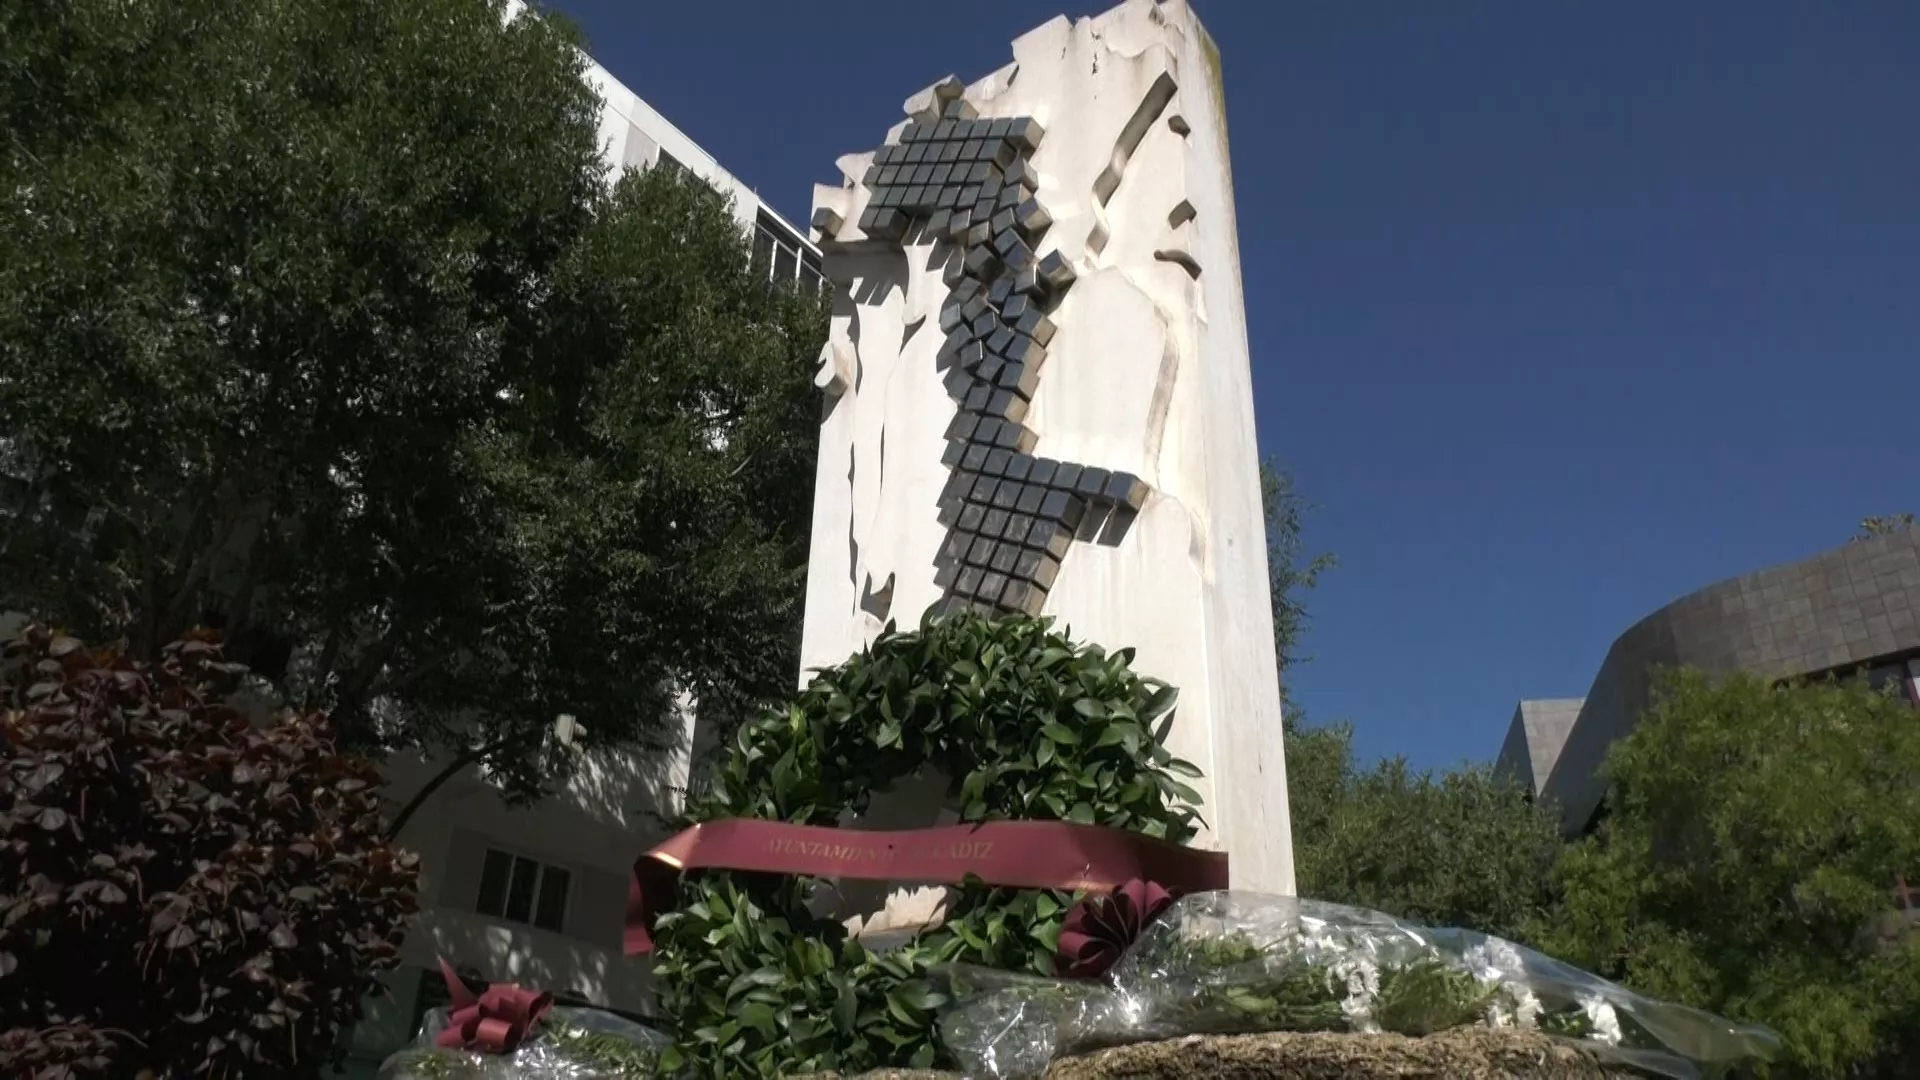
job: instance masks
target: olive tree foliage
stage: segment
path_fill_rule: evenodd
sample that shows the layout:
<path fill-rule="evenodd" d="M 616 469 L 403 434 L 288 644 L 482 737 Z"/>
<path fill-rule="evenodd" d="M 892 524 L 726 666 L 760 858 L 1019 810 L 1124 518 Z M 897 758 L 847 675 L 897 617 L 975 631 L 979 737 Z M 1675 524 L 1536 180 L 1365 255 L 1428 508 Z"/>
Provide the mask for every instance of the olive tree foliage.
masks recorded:
<path fill-rule="evenodd" d="M 1517 939 L 1551 900 L 1548 873 L 1559 844 L 1557 819 L 1485 767 L 1471 766 L 1439 773 L 1414 771 L 1400 758 L 1362 767 L 1353 759 L 1351 726 L 1343 723 L 1308 728 L 1299 722 L 1300 713 L 1290 696 L 1286 703 L 1287 765 L 1297 878 L 1302 895 L 1377 909 L 1425 923 L 1461 926 Z M 1290 474 L 1270 463 L 1262 471 L 1276 643 L 1285 688 L 1287 671 L 1308 659 L 1302 643 L 1310 620 L 1303 596 L 1337 560 L 1329 553 L 1310 554 L 1303 527 L 1312 508 L 1297 493 Z"/>
<path fill-rule="evenodd" d="M 560 713 L 577 717 L 590 744 L 646 744 L 663 726 L 680 691 L 720 707 L 788 691 L 795 663 L 816 415 L 807 375 L 826 328 L 822 303 L 765 286 L 726 203 L 700 185 L 649 172 L 608 182 L 580 43 L 561 21 L 531 14 L 506 21 L 502 0 L 47 1 L 0 6 L 0 515 L 0 609 L 25 609 L 146 659 L 191 625 L 219 627 L 232 657 L 276 681 L 295 705 L 329 710 L 342 743 L 362 751 L 430 750 L 485 765 L 512 796 L 534 796 L 566 766 L 541 740 Z"/>
<path fill-rule="evenodd" d="M 1850 543 L 1857 543 L 1877 537 L 1895 533 L 1916 527 L 1916 516 L 1909 511 L 1896 514 L 1868 516 L 1860 521 L 1857 532 L 1850 538 Z"/>
<path fill-rule="evenodd" d="M 1784 1076 L 1835 1077 L 1908 1077 L 1920 1045 L 1920 933 L 1897 909 L 1892 894 L 1897 874 L 1920 882 L 1920 724 L 1908 702 L 1857 682 L 1777 685 L 1747 674 L 1716 680 L 1686 670 L 1667 673 L 1643 721 L 1608 755 L 1609 811 L 1596 834 L 1568 850 L 1556 870 L 1562 906 L 1539 930 L 1537 942 L 1557 955 L 1647 993 L 1774 1027 L 1788 1050 Z"/>

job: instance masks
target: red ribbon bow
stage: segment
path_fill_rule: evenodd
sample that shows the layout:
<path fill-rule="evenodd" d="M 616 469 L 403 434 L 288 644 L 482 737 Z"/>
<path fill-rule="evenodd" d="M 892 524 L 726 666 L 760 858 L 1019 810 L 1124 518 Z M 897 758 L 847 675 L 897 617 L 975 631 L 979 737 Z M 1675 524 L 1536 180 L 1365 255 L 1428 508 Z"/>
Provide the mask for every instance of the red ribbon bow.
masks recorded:
<path fill-rule="evenodd" d="M 1154 883 L 1133 879 L 1114 889 L 1111 894 L 1085 897 L 1068 912 L 1059 935 L 1055 961 L 1056 974 L 1066 977 L 1097 977 L 1104 974 L 1141 935 L 1147 926 L 1171 905 L 1174 898 L 1168 890 Z"/>
<path fill-rule="evenodd" d="M 521 1044 L 551 1007 L 553 998 L 550 993 L 530 991 L 514 984 L 492 984 L 477 997 L 442 958 L 440 967 L 448 989 L 450 1001 L 449 1026 L 436 1037 L 436 1045 L 443 1048 L 455 1048 L 492 1054 L 510 1054 Z"/>

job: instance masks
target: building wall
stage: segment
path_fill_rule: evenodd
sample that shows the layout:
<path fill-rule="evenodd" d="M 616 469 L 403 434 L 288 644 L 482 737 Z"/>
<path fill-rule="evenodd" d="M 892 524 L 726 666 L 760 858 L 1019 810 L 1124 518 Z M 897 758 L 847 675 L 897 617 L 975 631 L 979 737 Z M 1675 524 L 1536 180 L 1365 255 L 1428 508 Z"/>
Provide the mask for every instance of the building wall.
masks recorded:
<path fill-rule="evenodd" d="M 1495 766 L 1496 775 L 1523 785 L 1537 797 L 1545 784 L 1584 703 L 1582 699 L 1523 700 L 1518 706 Z"/>
<path fill-rule="evenodd" d="M 1620 636 L 1610 649 L 1539 795 L 1558 803 L 1569 832 L 1583 830 L 1600 806 L 1606 788 L 1597 771 L 1610 744 L 1629 733 L 1649 702 L 1653 673 L 1657 668 L 1691 666 L 1716 675 L 1741 671 L 1778 679 L 1883 665 L 1895 672 L 1920 652 L 1920 529 L 1908 529 L 1835 548 L 1811 558 L 1724 581 L 1683 597 L 1647 616 Z"/>

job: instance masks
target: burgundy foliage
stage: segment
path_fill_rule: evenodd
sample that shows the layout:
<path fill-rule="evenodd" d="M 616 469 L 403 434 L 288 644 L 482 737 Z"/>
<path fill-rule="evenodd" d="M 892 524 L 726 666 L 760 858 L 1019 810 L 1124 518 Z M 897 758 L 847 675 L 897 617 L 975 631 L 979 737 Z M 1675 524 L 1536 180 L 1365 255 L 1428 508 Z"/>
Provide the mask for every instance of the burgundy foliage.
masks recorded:
<path fill-rule="evenodd" d="M 336 754 L 322 714 L 286 715 L 267 728 L 254 725 L 226 701 L 246 670 L 223 661 L 217 638 L 199 634 L 168 646 L 158 665 L 141 665 L 37 628 L 5 649 L 0 685 L 0 1076 L 309 1077 L 335 1057 L 365 998 L 395 964 L 404 921 L 416 908 L 416 860 L 384 841 L 379 774 L 370 763 Z"/>

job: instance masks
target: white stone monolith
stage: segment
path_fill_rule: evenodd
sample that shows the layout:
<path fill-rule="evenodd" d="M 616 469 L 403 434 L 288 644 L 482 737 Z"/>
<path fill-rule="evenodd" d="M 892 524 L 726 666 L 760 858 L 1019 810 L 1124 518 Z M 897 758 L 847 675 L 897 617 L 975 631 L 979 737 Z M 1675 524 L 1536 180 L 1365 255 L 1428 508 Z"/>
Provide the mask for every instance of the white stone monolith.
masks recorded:
<path fill-rule="evenodd" d="M 840 664 L 892 621 L 912 627 L 933 604 L 1048 614 L 1078 639 L 1136 649 L 1135 668 L 1181 690 L 1168 747 L 1206 772 L 1198 787 L 1210 828 L 1199 843 L 1229 851 L 1233 887 L 1291 894 L 1295 891 L 1281 712 L 1270 607 L 1252 393 L 1219 52 L 1185 0 L 1135 0 L 1077 23 L 1059 17 L 1014 41 L 1013 63 L 965 87 L 951 77 L 914 96 L 881 150 L 840 158 L 844 184 L 815 189 L 814 232 L 837 296 L 818 383 L 825 394 L 803 648 L 805 670 Z"/>

